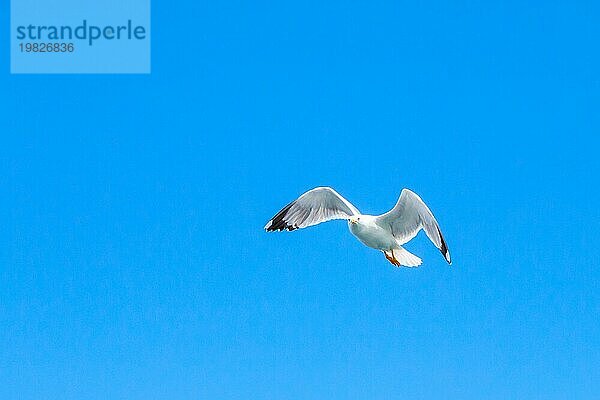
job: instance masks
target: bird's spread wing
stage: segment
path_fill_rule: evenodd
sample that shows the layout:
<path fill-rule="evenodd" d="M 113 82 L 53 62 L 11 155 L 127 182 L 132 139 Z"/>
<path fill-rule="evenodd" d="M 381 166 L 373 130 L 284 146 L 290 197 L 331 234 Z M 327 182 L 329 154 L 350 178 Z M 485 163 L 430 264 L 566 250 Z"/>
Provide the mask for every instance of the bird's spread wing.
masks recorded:
<path fill-rule="evenodd" d="M 346 219 L 354 215 L 360 214 L 356 208 L 333 189 L 328 187 L 318 187 L 303 194 L 297 199 L 286 206 L 273 217 L 265 226 L 266 231 L 286 230 L 291 231 L 299 228 L 303 228 L 334 219 Z"/>
<path fill-rule="evenodd" d="M 392 210 L 377 217 L 377 222 L 380 226 L 391 230 L 393 235 L 398 240 L 399 244 L 403 244 L 409 241 L 416 236 L 421 229 L 424 229 L 427 236 L 441 252 L 444 256 L 447 262 L 451 265 L 451 260 L 447 245 L 435 218 L 427 206 L 418 195 L 407 189 L 403 189 L 397 203 Z"/>

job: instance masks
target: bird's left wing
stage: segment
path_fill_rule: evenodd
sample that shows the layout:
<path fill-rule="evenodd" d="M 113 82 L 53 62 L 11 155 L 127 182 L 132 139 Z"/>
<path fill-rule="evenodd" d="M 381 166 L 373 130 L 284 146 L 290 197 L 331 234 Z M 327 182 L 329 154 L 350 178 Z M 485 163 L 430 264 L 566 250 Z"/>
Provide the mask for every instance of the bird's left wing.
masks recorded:
<path fill-rule="evenodd" d="M 291 231 L 299 228 L 303 228 L 334 219 L 346 219 L 354 215 L 361 214 L 356 208 L 333 189 L 329 187 L 318 187 L 303 194 L 297 199 L 286 206 L 273 217 L 263 228 L 267 231 L 286 230 Z"/>
<path fill-rule="evenodd" d="M 407 189 L 403 189 L 397 203 L 393 209 L 388 212 L 377 217 L 376 221 L 379 226 L 389 229 L 400 244 L 406 243 L 416 236 L 421 229 L 424 229 L 427 236 L 441 252 L 448 263 L 451 264 L 450 254 L 447 245 L 436 220 L 431 211 L 418 195 Z"/>

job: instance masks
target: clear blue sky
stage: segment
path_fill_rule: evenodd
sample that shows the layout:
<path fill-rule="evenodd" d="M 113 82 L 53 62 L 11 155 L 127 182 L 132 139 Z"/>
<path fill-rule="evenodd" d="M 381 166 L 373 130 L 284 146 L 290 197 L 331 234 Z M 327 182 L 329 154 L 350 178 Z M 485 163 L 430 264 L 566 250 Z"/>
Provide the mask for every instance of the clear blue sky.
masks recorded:
<path fill-rule="evenodd" d="M 396 2 L 286 2 L 154 2 L 152 9 L 152 74 L 147 76 L 105 75 L 9 76 L 8 28 L 1 30 L 0 129 L 3 138 L 0 160 L 0 398 L 27 399 L 318 399 L 461 398 L 583 399 L 600 397 L 599 161 L 600 103 L 599 5 L 592 1 L 437 2 L 419 5 Z M 406 247 L 424 259 L 421 269 L 394 269 L 379 252 L 361 246 L 341 221 L 290 233 L 266 234 L 261 227 L 281 206 L 317 185 L 332 185 L 365 213 L 380 213 L 392 207 L 403 187 L 413 188 L 431 207 L 444 230 L 454 261 L 450 268 L 422 233 Z M 8 22 L 8 4 L 1 5 L 2 20 Z"/>

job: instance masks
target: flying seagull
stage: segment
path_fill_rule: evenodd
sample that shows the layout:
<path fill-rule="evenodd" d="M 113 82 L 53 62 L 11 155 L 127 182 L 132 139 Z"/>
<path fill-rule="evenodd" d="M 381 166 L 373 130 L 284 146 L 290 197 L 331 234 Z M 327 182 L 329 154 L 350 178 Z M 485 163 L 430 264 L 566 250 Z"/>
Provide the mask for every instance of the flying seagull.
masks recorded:
<path fill-rule="evenodd" d="M 334 219 L 346 219 L 351 233 L 367 246 L 382 251 L 388 261 L 396 266 L 416 267 L 422 264 L 422 260 L 401 246 L 413 239 L 422 228 L 430 240 L 441 252 L 448 263 L 452 264 L 448 248 L 435 217 L 418 195 L 408 189 L 403 189 L 399 198 L 393 209 L 381 215 L 375 216 L 361 214 L 358 209 L 330 187 L 318 187 L 303 194 L 297 199 L 287 205 L 268 222 L 264 228 L 268 232 L 273 231 L 294 230 L 311 226 Z"/>

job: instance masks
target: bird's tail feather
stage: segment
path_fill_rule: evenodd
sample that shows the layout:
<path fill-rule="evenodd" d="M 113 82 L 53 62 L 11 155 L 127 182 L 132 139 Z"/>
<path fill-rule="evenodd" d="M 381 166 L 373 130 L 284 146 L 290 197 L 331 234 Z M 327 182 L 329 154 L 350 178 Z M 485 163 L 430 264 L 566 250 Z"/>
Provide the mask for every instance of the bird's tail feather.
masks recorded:
<path fill-rule="evenodd" d="M 422 260 L 417 256 L 411 253 L 402 247 L 392 250 L 394 258 L 399 261 L 402 266 L 411 267 L 417 267 L 422 264 Z"/>

